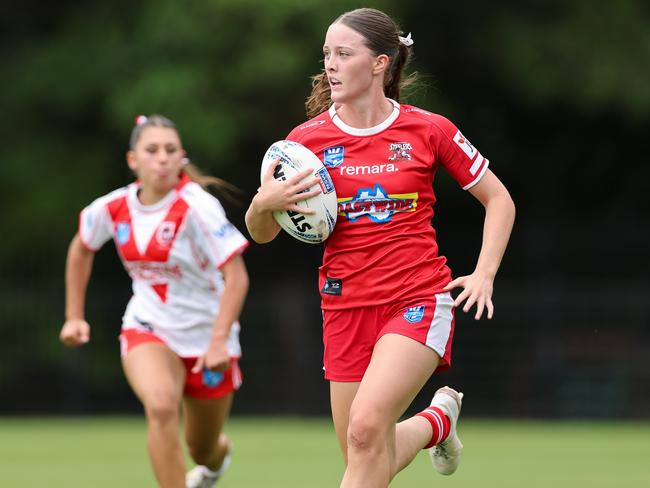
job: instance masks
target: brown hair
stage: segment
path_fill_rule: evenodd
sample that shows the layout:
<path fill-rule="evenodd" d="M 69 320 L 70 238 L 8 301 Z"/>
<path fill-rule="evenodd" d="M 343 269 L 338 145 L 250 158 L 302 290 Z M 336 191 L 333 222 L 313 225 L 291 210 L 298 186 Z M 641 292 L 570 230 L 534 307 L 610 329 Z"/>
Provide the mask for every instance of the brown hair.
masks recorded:
<path fill-rule="evenodd" d="M 401 42 L 399 38 L 402 34 L 400 29 L 390 16 L 379 10 L 370 8 L 361 8 L 344 13 L 332 23 L 341 23 L 354 30 L 364 37 L 366 46 L 377 56 L 384 54 L 390 57 L 390 64 L 385 74 L 384 81 L 384 93 L 386 97 L 391 98 L 399 102 L 401 91 L 412 85 L 416 80 L 416 72 L 402 80 L 403 73 L 410 57 L 410 48 Z M 312 77 L 312 91 L 306 101 L 305 105 L 308 118 L 312 118 L 328 109 L 331 103 L 330 87 L 325 70 Z"/>
<path fill-rule="evenodd" d="M 228 199 L 234 202 L 238 202 L 237 198 L 233 195 L 243 193 L 240 189 L 226 181 L 220 178 L 210 175 L 203 174 L 199 168 L 187 160 L 187 164 L 184 165 L 182 171 L 192 180 L 208 191 L 210 187 L 215 187 Z M 130 150 L 134 149 L 144 129 L 151 127 L 161 127 L 173 129 L 178 133 L 176 126 L 170 119 L 161 115 L 154 114 L 149 116 L 145 116 L 141 115 L 136 118 L 136 124 L 132 130 L 130 138 Z"/>

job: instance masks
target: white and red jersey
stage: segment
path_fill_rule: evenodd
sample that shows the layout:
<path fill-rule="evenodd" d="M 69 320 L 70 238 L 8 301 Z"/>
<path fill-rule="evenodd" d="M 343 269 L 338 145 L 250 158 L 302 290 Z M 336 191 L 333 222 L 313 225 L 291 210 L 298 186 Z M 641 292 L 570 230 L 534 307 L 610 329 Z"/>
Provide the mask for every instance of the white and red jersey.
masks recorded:
<path fill-rule="evenodd" d="M 334 105 L 326 112 L 295 128 L 286 138 L 304 144 L 323 161 L 333 180 L 338 200 L 338 217 L 335 229 L 326 241 L 322 265 L 318 271 L 323 309 L 333 310 L 383 304 L 403 300 L 418 300 L 439 293 L 452 277 L 445 258 L 439 254 L 432 222 L 435 197 L 432 184 L 437 170 L 441 166 L 465 189 L 469 189 L 481 179 L 488 167 L 488 161 L 469 142 L 452 122 L 442 116 L 390 100 L 394 106 L 392 114 L 380 125 L 365 130 L 347 126 L 337 115 Z"/>
<path fill-rule="evenodd" d="M 133 295 L 127 306 L 123 319 L 122 329 L 137 328 L 150 330 L 166 342 L 173 351 L 184 357 L 199 356 L 206 351 L 224 287 L 224 280 L 220 268 L 231 258 L 248 247 L 248 241 L 227 219 L 224 211 L 217 199 L 183 175 L 179 184 L 160 201 L 153 205 L 142 205 L 137 198 L 139 183 L 135 182 L 99 198 L 81 211 L 79 225 L 79 235 L 82 243 L 93 252 L 99 250 L 109 239 L 113 238 L 120 257 L 133 283 Z M 235 322 L 231 328 L 228 344 L 229 353 L 235 357 L 242 356 L 239 341 L 239 323 Z"/>

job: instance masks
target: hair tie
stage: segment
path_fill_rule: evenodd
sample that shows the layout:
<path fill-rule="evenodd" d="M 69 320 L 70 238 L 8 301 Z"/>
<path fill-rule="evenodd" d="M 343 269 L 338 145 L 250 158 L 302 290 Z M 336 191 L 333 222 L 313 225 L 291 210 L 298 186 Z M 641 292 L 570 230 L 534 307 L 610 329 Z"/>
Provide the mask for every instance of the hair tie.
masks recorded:
<path fill-rule="evenodd" d="M 136 125 L 141 125 L 145 124 L 148 120 L 148 117 L 144 115 L 138 115 L 135 120 Z"/>
<path fill-rule="evenodd" d="M 182 166 L 186 166 L 191 163 L 190 159 L 186 157 L 184 157 L 183 159 L 182 157 L 181 164 Z"/>
<path fill-rule="evenodd" d="M 401 43 L 407 47 L 409 47 L 413 45 L 414 44 L 414 40 L 411 38 L 411 34 L 410 31 L 406 37 L 398 36 L 398 38 L 400 42 Z"/>

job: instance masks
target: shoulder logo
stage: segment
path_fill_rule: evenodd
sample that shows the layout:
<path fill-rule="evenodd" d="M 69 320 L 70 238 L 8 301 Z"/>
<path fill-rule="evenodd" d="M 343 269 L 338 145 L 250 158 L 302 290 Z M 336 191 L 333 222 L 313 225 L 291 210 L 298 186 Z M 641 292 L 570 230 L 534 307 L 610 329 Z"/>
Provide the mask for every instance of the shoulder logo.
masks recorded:
<path fill-rule="evenodd" d="M 460 131 L 458 131 L 454 137 L 454 141 L 463 151 L 470 159 L 473 159 L 477 152 L 476 148 L 466 139 Z"/>
<path fill-rule="evenodd" d="M 388 158 L 388 161 L 397 161 L 412 160 L 411 152 L 412 150 L 412 145 L 407 142 L 396 142 L 390 144 L 389 149 L 391 154 Z"/>
<path fill-rule="evenodd" d="M 304 130 L 308 128 L 320 125 L 325 123 L 325 120 L 317 120 L 305 124 L 301 126 L 300 126 L 299 130 Z"/>
<path fill-rule="evenodd" d="M 332 168 L 336 167 L 340 165 L 344 162 L 344 153 L 345 151 L 344 146 L 335 146 L 324 149 L 323 154 L 323 158 L 325 166 Z"/>
<path fill-rule="evenodd" d="M 116 238 L 119 245 L 122 245 L 129 241 L 130 235 L 130 229 L 131 227 L 129 222 L 118 222 L 116 226 Z"/>

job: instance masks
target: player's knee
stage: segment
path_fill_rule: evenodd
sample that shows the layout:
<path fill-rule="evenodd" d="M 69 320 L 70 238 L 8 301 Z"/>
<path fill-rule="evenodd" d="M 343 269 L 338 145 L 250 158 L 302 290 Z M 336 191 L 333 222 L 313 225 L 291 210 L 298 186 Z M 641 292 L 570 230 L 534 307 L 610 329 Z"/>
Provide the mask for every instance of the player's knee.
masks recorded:
<path fill-rule="evenodd" d="M 179 418 L 179 400 L 175 395 L 171 395 L 164 392 L 150 394 L 145 401 L 145 410 L 148 421 L 158 424 L 166 424 L 170 422 L 178 422 Z"/>
<path fill-rule="evenodd" d="M 347 443 L 349 452 L 364 452 L 377 450 L 385 441 L 385 427 L 379 417 L 365 412 L 351 413 L 347 433 Z"/>

